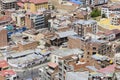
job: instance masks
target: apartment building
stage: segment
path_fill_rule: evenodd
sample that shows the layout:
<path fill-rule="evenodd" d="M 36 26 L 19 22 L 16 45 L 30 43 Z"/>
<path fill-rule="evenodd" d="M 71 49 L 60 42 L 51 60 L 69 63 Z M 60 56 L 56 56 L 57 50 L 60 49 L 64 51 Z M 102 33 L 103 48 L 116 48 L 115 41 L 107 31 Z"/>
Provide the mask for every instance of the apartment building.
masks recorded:
<path fill-rule="evenodd" d="M 22 27 L 25 26 L 25 11 L 16 11 L 16 12 L 11 14 L 11 16 L 12 18 L 14 22 L 15 20 L 16 26 Z"/>
<path fill-rule="evenodd" d="M 68 41 L 68 47 L 71 48 L 79 48 L 84 51 L 85 55 L 84 53 L 84 57 L 85 57 L 89 58 L 91 55 L 98 54 L 104 55 L 108 53 L 111 53 L 111 49 L 112 45 L 110 44 L 109 43 L 109 42 L 103 40 L 99 40 L 94 37 L 87 36 L 85 37 L 81 37 L 77 35 L 75 36 L 69 36 Z"/>
<path fill-rule="evenodd" d="M 80 36 L 84 36 L 88 33 L 91 33 L 96 34 L 98 31 L 98 26 L 96 21 L 94 20 L 80 20 L 73 22 L 73 26 L 72 27 L 76 33 Z"/>
<path fill-rule="evenodd" d="M 0 27 L 0 47 L 4 47 L 8 45 L 7 32 L 8 31 L 2 28 L 4 27 Z"/>
<path fill-rule="evenodd" d="M 44 14 L 35 13 L 37 14 L 31 13 L 27 13 L 25 19 L 25 23 L 26 21 L 25 25 L 29 28 L 33 28 L 36 29 L 45 28 L 46 27 L 45 24 L 45 18 Z"/>
<path fill-rule="evenodd" d="M 115 14 L 116 15 L 120 14 L 120 3 L 113 3 L 109 4 L 102 6 L 101 11 L 101 15 L 105 14 L 105 17 L 110 18 L 111 16 L 111 14 Z"/>
<path fill-rule="evenodd" d="M 18 8 L 17 4 L 17 0 L 0 0 L 0 8 L 1 10 L 12 9 L 17 9 Z"/>
<path fill-rule="evenodd" d="M 111 16 L 111 24 L 117 26 L 119 26 L 120 24 L 120 15 L 118 14 L 119 15 L 115 15 Z"/>
<path fill-rule="evenodd" d="M 70 78 L 68 79 L 68 73 L 71 72 L 83 72 L 87 70 L 85 66 L 89 65 L 93 65 L 94 62 L 90 63 L 91 62 L 86 59 L 79 59 L 78 56 L 74 55 L 70 55 L 65 57 L 60 58 L 59 63 L 59 80 L 71 80 Z M 86 78 L 88 78 L 88 77 L 87 75 L 85 79 L 85 80 L 88 80 Z M 82 78 L 84 80 L 81 76 L 80 78 Z"/>
<path fill-rule="evenodd" d="M 58 64 L 50 62 L 48 64 L 43 67 L 39 68 L 39 76 L 40 76 L 42 80 L 57 80 L 59 78 L 57 77 L 58 71 Z"/>
<path fill-rule="evenodd" d="M 79 58 L 83 57 L 84 53 L 82 50 L 75 48 L 77 49 L 71 49 L 65 48 L 67 49 L 56 49 L 56 50 L 52 52 L 51 57 L 51 62 L 58 64 L 59 60 L 59 58 L 65 57 L 71 55 L 75 54 L 78 55 Z"/>

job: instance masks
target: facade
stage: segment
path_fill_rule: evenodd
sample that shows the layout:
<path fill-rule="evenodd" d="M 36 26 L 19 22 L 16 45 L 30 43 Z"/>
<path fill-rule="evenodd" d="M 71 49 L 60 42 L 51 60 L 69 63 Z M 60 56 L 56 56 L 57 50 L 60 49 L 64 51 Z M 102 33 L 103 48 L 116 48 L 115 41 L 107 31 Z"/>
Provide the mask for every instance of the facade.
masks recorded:
<path fill-rule="evenodd" d="M 2 10 L 11 9 L 17 9 L 18 8 L 17 4 L 17 0 L 0 0 L 0 6 L 2 7 L 0 7 Z"/>
<path fill-rule="evenodd" d="M 48 9 L 48 0 L 28 0 L 30 1 L 25 0 L 21 0 L 22 4 L 23 2 L 24 8 L 27 12 L 28 11 L 32 12 L 36 12 L 40 9 L 44 9 L 42 8 L 47 9 Z"/>
<path fill-rule="evenodd" d="M 118 3 L 114 3 L 110 4 L 107 5 L 103 6 L 102 5 L 101 11 L 101 15 L 105 14 L 105 17 L 110 18 L 111 17 L 111 13 L 112 14 L 118 15 L 120 12 L 120 4 Z"/>
<path fill-rule="evenodd" d="M 93 6 L 100 5 L 108 3 L 108 0 L 84 0 L 86 5 L 92 5 Z"/>
<path fill-rule="evenodd" d="M 70 1 L 77 4 L 84 4 L 92 6 L 100 5 L 108 3 L 108 0 L 68 0 Z"/>
<path fill-rule="evenodd" d="M 58 64 L 50 62 L 45 66 L 40 68 L 39 69 L 39 76 L 40 76 L 42 80 L 57 80 L 59 78 L 57 77 L 56 76 L 58 72 Z"/>
<path fill-rule="evenodd" d="M 120 24 L 120 15 L 115 15 L 111 17 L 111 24 L 117 26 L 119 26 Z"/>
<path fill-rule="evenodd" d="M 25 26 L 25 15 L 24 11 L 18 11 L 16 12 L 11 14 L 13 21 L 17 22 L 16 23 L 16 26 L 22 27 Z"/>
<path fill-rule="evenodd" d="M 27 42 L 23 41 L 25 42 L 19 42 L 17 46 L 18 46 L 18 51 L 22 51 L 26 50 L 33 49 L 37 48 L 38 44 L 38 42 L 36 41 L 31 41 Z"/>
<path fill-rule="evenodd" d="M 4 29 L 3 30 L 1 26 L 0 33 L 0 47 L 4 47 L 8 45 L 7 32 L 8 31 Z"/>
<path fill-rule="evenodd" d="M 102 40 L 98 40 L 94 38 L 88 37 L 73 36 L 70 36 L 68 39 L 68 47 L 71 48 L 79 48 L 84 51 L 85 54 L 84 57 L 90 58 L 91 55 L 98 54 L 104 55 L 108 53 L 111 53 L 111 47 L 112 47 L 109 43 L 109 42 Z"/>
<path fill-rule="evenodd" d="M 25 20 L 25 24 L 28 28 L 32 28 L 36 29 L 45 28 L 46 27 L 45 24 L 45 18 L 44 14 L 37 14 L 29 13 L 31 14 L 26 14 Z"/>
<path fill-rule="evenodd" d="M 0 17 L 0 26 L 10 25 L 8 24 L 12 23 L 12 18 L 8 16 L 5 15 L 5 16 Z"/>
<path fill-rule="evenodd" d="M 96 21 L 94 20 L 79 20 L 75 22 L 73 22 L 73 26 L 72 27 L 76 33 L 80 36 L 84 36 L 88 33 L 91 33 L 96 34 L 98 31 L 98 26 Z"/>
<path fill-rule="evenodd" d="M 114 59 L 116 65 L 116 69 L 119 70 L 120 70 L 120 53 L 116 53 L 118 54 L 115 54 Z"/>
<path fill-rule="evenodd" d="M 69 79 L 68 77 L 68 73 L 71 72 L 76 72 L 85 71 L 86 70 L 85 66 L 90 65 L 92 65 L 92 63 L 89 64 L 89 60 L 88 62 L 86 58 L 86 60 L 82 59 L 84 60 L 80 60 L 80 57 L 79 59 L 77 55 L 71 55 L 64 57 L 60 58 L 59 63 L 58 61 L 59 65 L 59 80 L 70 80 L 73 78 Z M 88 78 L 88 76 L 85 77 Z M 80 79 L 83 80 L 85 79 Z M 76 76 L 75 78 L 77 78 Z M 81 76 L 80 78 L 82 78 Z M 78 78 L 77 80 L 79 80 Z M 86 78 L 85 80 L 87 80 Z M 87 73 L 87 75 L 88 75 L 88 74 Z M 66 77 L 66 75 L 67 75 L 67 76 Z"/>

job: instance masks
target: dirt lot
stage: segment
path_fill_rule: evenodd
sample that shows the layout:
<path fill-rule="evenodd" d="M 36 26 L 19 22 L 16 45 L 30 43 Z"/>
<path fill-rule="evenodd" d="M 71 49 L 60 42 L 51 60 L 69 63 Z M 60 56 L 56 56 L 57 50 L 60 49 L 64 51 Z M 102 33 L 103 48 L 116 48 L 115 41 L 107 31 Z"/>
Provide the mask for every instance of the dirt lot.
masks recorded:
<path fill-rule="evenodd" d="M 77 6 L 75 5 L 69 6 L 71 5 L 63 5 L 58 3 L 58 0 L 51 0 L 52 4 L 54 5 L 56 9 L 62 9 L 67 11 L 71 11 L 75 9 Z"/>

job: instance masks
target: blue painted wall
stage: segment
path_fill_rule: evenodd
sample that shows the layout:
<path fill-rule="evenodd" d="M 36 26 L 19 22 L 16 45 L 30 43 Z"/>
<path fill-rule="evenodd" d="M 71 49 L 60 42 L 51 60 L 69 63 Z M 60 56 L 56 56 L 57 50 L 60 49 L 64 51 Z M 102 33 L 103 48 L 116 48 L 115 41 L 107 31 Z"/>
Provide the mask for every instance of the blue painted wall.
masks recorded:
<path fill-rule="evenodd" d="M 80 0 L 69 0 L 69 1 L 74 3 L 77 4 L 82 4 L 82 1 Z"/>

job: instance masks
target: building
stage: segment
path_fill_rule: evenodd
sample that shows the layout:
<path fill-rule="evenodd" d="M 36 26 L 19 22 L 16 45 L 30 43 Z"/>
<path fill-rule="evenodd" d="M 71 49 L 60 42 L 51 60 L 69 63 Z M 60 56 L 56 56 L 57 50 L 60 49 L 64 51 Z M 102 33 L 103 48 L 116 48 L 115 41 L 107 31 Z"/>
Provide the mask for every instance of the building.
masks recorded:
<path fill-rule="evenodd" d="M 46 28 L 48 26 L 45 26 L 45 18 L 44 14 L 40 14 L 38 13 L 36 14 L 32 13 L 28 13 L 27 15 L 26 13 L 25 22 L 26 27 L 31 28 L 37 29 Z"/>
<path fill-rule="evenodd" d="M 98 32 L 97 35 L 98 35 L 100 40 L 105 40 L 110 41 L 117 40 L 118 39 L 120 34 L 120 30 L 116 29 L 112 29 L 114 30 L 107 30 L 103 32 Z"/>
<path fill-rule="evenodd" d="M 21 4 L 22 6 L 20 7 L 25 7 L 23 8 L 27 11 L 33 12 L 37 12 L 39 10 L 45 8 L 43 9 L 48 9 L 48 0 L 22 0 L 18 3 Z M 20 2 L 21 2 L 22 3 L 20 3 Z"/>
<path fill-rule="evenodd" d="M 65 48 L 67 49 L 58 49 L 53 51 L 51 55 L 51 62 L 58 64 L 59 60 L 59 58 L 60 58 L 71 55 L 75 54 L 78 55 L 79 58 L 83 57 L 84 53 L 82 50 L 78 49 L 71 49 Z"/>
<path fill-rule="evenodd" d="M 93 37 L 88 36 L 84 37 L 81 37 L 77 35 L 75 36 L 70 36 L 68 39 L 68 47 L 71 48 L 79 48 L 84 51 L 84 55 L 85 53 L 84 57 L 90 58 L 91 55 L 98 54 L 104 55 L 108 53 L 111 53 L 111 49 L 112 45 L 111 44 L 110 45 L 108 41 L 100 40 L 97 39 Z"/>
<path fill-rule="evenodd" d="M 98 31 L 98 26 L 96 21 L 94 20 L 78 20 L 74 22 L 73 21 L 73 26 L 72 27 L 76 33 L 80 36 L 84 36 L 88 33 L 91 33 L 96 34 Z"/>
<path fill-rule="evenodd" d="M 59 4 L 63 4 L 68 2 L 70 0 L 58 0 Z"/>
<path fill-rule="evenodd" d="M 39 69 L 39 76 L 40 76 L 42 80 L 57 80 L 59 78 L 57 77 L 58 71 L 58 64 L 50 62 L 45 66 L 40 68 Z"/>
<path fill-rule="evenodd" d="M 50 53 L 51 55 L 50 51 L 45 50 L 47 51 L 43 50 L 45 51 L 43 51 L 39 49 L 29 49 L 31 50 L 26 50 L 19 52 L 16 53 L 16 52 L 13 54 L 11 54 L 7 56 L 6 57 L 7 60 L 10 65 L 11 66 L 15 68 L 19 68 L 18 69 L 20 68 L 31 67 L 33 66 L 42 64 L 49 61 L 50 59 Z"/>
<path fill-rule="evenodd" d="M 15 44 L 11 44 L 11 48 L 14 50 L 21 51 L 32 49 L 33 49 L 37 48 L 38 44 L 39 46 L 38 41 L 33 40 L 35 39 L 29 38 L 28 37 L 28 36 L 23 35 L 20 33 L 15 33 L 17 34 L 13 34 L 11 37 L 11 39 L 14 43 Z M 12 46 L 13 46 L 13 47 L 12 48 Z"/>
<path fill-rule="evenodd" d="M 7 62 L 8 61 L 2 60 L 0 62 L 0 71 L 1 71 L 5 70 L 9 68 L 9 66 Z"/>
<path fill-rule="evenodd" d="M 74 72 L 72 73 L 77 72 L 80 73 L 78 72 L 83 72 L 89 70 L 85 67 L 88 65 L 93 65 L 94 63 L 93 61 L 92 64 L 89 60 L 81 58 L 77 58 L 79 57 L 76 55 L 70 55 L 68 56 L 67 56 L 60 58 L 58 64 L 59 62 L 59 80 L 70 80 L 73 78 L 70 79 L 68 78 L 69 74 L 69 72 Z M 88 76 L 88 73 L 85 74 L 87 75 L 85 80 L 87 80 Z M 78 77 L 81 78 L 83 77 Z M 77 78 L 76 76 L 75 78 Z"/>
<path fill-rule="evenodd" d="M 12 9 L 17 9 L 18 8 L 17 4 L 17 0 L 0 0 L 0 8 L 1 10 Z"/>
<path fill-rule="evenodd" d="M 4 27 L 0 27 L 0 47 L 4 47 L 8 45 L 7 32 L 8 31 L 2 28 Z"/>
<path fill-rule="evenodd" d="M 74 3 L 77 4 L 81 4 L 91 6 L 95 6 L 102 5 L 108 3 L 108 0 L 69 0 L 69 1 Z"/>
<path fill-rule="evenodd" d="M 74 35 L 78 34 L 72 30 L 68 30 L 70 31 L 59 32 L 55 32 L 55 36 L 50 39 L 50 41 L 51 45 L 58 46 L 59 46 L 68 41 L 68 36 Z"/>
<path fill-rule="evenodd" d="M 16 26 L 22 27 L 25 26 L 25 11 L 18 11 L 16 12 L 11 14 L 11 16 L 13 20 L 14 22 L 15 20 Z"/>
<path fill-rule="evenodd" d="M 89 72 L 87 71 L 83 72 L 66 72 L 66 79 L 64 80 L 89 80 Z"/>
<path fill-rule="evenodd" d="M 110 4 L 102 6 L 101 11 L 101 15 L 105 14 L 106 19 L 107 18 L 110 18 L 111 16 L 111 14 L 115 14 L 116 15 L 120 14 L 120 4 L 118 3 L 114 3 Z"/>
<path fill-rule="evenodd" d="M 15 71 L 11 70 L 2 70 L 4 71 L 0 71 L 0 76 L 4 77 L 5 80 L 17 80 L 17 73 Z"/>
<path fill-rule="evenodd" d="M 120 24 L 120 15 L 114 15 L 112 16 L 111 17 L 111 24 L 117 26 L 119 26 Z"/>
<path fill-rule="evenodd" d="M 120 70 L 120 53 L 116 53 L 118 54 L 115 54 L 114 59 L 114 61 L 116 65 L 116 69 L 119 70 Z"/>
<path fill-rule="evenodd" d="M 8 24 L 12 23 L 12 18 L 6 15 L 2 16 L 0 18 L 0 26 L 10 25 Z"/>

